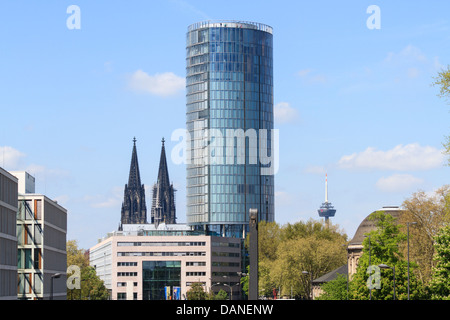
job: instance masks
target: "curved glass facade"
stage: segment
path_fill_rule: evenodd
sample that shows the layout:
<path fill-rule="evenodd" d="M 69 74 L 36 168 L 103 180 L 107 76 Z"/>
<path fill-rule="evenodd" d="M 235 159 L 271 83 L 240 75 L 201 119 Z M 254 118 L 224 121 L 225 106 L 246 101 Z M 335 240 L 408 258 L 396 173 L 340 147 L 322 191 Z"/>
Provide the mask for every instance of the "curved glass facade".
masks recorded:
<path fill-rule="evenodd" d="M 189 135 L 187 145 L 188 156 L 187 173 L 187 223 L 193 225 L 228 236 L 242 237 L 244 227 L 248 225 L 248 213 L 250 208 L 258 209 L 260 220 L 274 221 L 274 174 L 265 174 L 263 169 L 268 163 L 262 159 L 263 155 L 272 155 L 273 103 L 273 41 L 272 28 L 259 23 L 230 21 L 214 22 L 207 21 L 194 24 L 188 27 L 186 51 L 186 124 Z"/>

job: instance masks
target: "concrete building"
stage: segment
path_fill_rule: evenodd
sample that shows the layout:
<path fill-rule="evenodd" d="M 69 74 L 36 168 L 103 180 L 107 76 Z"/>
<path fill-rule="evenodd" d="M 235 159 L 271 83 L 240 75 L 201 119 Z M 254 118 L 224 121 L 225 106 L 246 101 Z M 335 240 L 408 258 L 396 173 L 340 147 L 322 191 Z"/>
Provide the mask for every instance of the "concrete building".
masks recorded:
<path fill-rule="evenodd" d="M 27 193 L 26 190 L 34 190 L 34 178 L 30 179 L 28 173 L 18 174 L 20 184 L 25 192 L 18 195 L 17 225 L 17 256 L 18 280 L 16 277 L 16 292 L 18 299 L 30 300 L 39 299 L 66 299 L 66 277 L 67 263 L 66 244 L 67 222 L 67 210 L 44 195 Z M 28 177 L 26 182 L 20 183 L 21 177 Z"/>
<path fill-rule="evenodd" d="M 0 300 L 17 300 L 17 248 L 16 225 L 17 202 L 18 184 L 18 179 L 10 173 L 0 167 Z"/>
<path fill-rule="evenodd" d="M 186 293 L 193 283 L 201 283 L 206 292 L 224 290 L 230 295 L 230 289 L 233 290 L 232 297 L 237 300 L 240 296 L 240 278 L 239 273 L 241 269 L 241 239 L 211 236 L 201 234 L 182 224 L 167 225 L 163 223 L 157 227 L 153 224 L 137 225 L 122 225 L 123 230 L 111 233 L 90 249 L 90 265 L 96 268 L 97 274 L 104 282 L 113 300 L 149 300 L 186 299 Z"/>

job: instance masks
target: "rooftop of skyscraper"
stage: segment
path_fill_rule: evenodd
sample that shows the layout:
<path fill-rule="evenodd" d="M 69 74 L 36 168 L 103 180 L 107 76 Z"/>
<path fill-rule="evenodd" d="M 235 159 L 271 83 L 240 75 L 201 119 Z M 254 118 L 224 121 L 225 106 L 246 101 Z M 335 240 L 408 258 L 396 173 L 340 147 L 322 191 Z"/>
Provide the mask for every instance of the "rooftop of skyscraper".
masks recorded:
<path fill-rule="evenodd" d="M 219 27 L 242 28 L 247 28 L 254 29 L 267 32 L 269 33 L 273 33 L 273 29 L 272 27 L 262 23 L 248 21 L 230 20 L 206 20 L 208 21 L 203 21 L 192 24 L 188 27 L 188 31 L 204 28 L 215 27 Z"/>

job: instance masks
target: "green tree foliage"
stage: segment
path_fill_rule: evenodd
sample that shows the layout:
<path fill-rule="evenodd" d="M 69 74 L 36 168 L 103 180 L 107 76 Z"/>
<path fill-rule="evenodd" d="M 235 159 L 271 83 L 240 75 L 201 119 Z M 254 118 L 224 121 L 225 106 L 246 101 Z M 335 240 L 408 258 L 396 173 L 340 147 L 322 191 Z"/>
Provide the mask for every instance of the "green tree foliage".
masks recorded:
<path fill-rule="evenodd" d="M 435 248 L 436 252 L 434 258 L 437 263 L 433 270 L 432 279 L 430 284 L 431 296 L 432 300 L 450 300 L 450 226 L 447 225 L 441 229 L 438 233 L 435 238 Z"/>
<path fill-rule="evenodd" d="M 228 300 L 228 293 L 226 292 L 222 289 L 214 296 L 214 300 Z"/>
<path fill-rule="evenodd" d="M 346 263 L 346 252 L 345 247 L 347 236 L 338 230 L 337 226 L 332 225 L 328 227 L 322 222 L 311 220 L 304 222 L 298 222 L 280 227 L 277 223 L 260 222 L 259 227 L 259 288 L 262 295 L 271 296 L 274 289 L 281 290 L 280 295 L 297 296 L 309 297 L 311 274 L 314 279 L 339 267 Z"/>
<path fill-rule="evenodd" d="M 387 265 L 395 269 L 395 283 L 396 299 L 407 299 L 407 263 L 400 252 L 400 245 L 406 241 L 406 235 L 400 231 L 400 226 L 395 223 L 395 218 L 383 211 L 376 211 L 368 218 L 375 221 L 377 229 L 368 233 L 363 243 L 363 253 L 359 261 L 357 271 L 353 276 L 350 285 L 350 298 L 360 300 L 368 300 L 370 296 L 368 285 L 368 280 L 370 276 L 376 276 L 374 271 L 368 273 L 369 265 L 376 266 L 383 264 Z M 373 300 L 390 300 L 394 299 L 394 277 L 392 269 L 380 269 L 380 279 L 381 289 L 371 289 L 371 295 Z M 410 272 L 410 295 L 411 299 L 419 299 L 424 297 L 424 289 L 421 283 L 417 279 L 414 272 Z M 410 262 L 410 269 L 414 269 L 416 265 Z"/>
<path fill-rule="evenodd" d="M 404 211 L 398 222 L 402 225 L 401 229 L 405 234 L 407 231 L 407 222 L 414 222 L 418 223 L 410 226 L 409 230 L 410 234 L 410 259 L 418 264 L 418 268 L 415 271 L 420 280 L 425 284 L 428 284 L 431 278 L 432 269 L 435 264 L 433 260 L 434 251 L 434 238 L 439 230 L 445 225 L 450 222 L 450 213 L 449 209 L 450 201 L 450 185 L 446 185 L 436 190 L 432 195 L 421 191 L 412 194 L 412 196 L 404 201 L 402 206 Z M 401 249 L 403 256 L 407 257 L 407 247 L 405 242 Z"/>
<path fill-rule="evenodd" d="M 447 69 L 444 69 L 439 72 L 437 77 L 435 77 L 435 81 L 433 83 L 434 86 L 438 86 L 440 90 L 439 95 L 439 96 L 444 98 L 449 101 L 450 97 L 450 66 L 447 66 Z M 446 137 L 446 140 L 443 144 L 443 145 L 445 149 L 445 153 L 450 156 L 450 139 L 450 135 Z M 448 159 L 448 165 L 450 165 L 450 157 Z"/>
<path fill-rule="evenodd" d="M 187 300 L 206 300 L 207 296 L 207 295 L 205 292 L 201 283 L 193 283 L 190 288 L 187 292 Z"/>
<path fill-rule="evenodd" d="M 105 300 L 109 298 L 109 294 L 102 280 L 97 276 L 94 268 L 89 265 L 89 261 L 87 255 L 85 255 L 85 250 L 78 248 L 77 240 L 69 240 L 66 245 L 67 257 L 67 263 L 68 267 L 72 265 L 78 266 L 80 268 L 81 276 L 80 289 L 67 289 L 67 300 Z M 72 274 L 68 274 L 69 278 Z"/>
<path fill-rule="evenodd" d="M 347 300 L 348 296 L 347 291 L 347 275 L 338 274 L 337 278 L 321 285 L 321 288 L 323 292 L 320 296 L 315 299 L 317 300 Z"/>

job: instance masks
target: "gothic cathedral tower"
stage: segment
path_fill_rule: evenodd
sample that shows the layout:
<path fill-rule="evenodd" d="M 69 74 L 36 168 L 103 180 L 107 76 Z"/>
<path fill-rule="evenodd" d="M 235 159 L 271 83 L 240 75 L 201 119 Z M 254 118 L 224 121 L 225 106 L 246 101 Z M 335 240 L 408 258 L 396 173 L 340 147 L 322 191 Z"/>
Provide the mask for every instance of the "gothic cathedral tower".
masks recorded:
<path fill-rule="evenodd" d="M 172 224 L 176 224 L 175 192 L 176 191 L 170 182 L 165 151 L 164 138 L 162 140 L 162 145 L 159 168 L 157 181 L 153 187 L 153 201 L 151 211 L 151 222 L 157 226 L 161 223 Z"/>
<path fill-rule="evenodd" d="M 124 200 L 122 204 L 121 215 L 121 224 L 118 229 L 121 230 L 123 224 L 143 224 L 147 223 L 147 212 L 145 200 L 145 191 L 144 186 L 141 182 L 136 147 L 136 140 L 134 137 L 133 142 L 133 148 L 130 169 L 128 184 L 125 185 L 124 194 Z"/>

